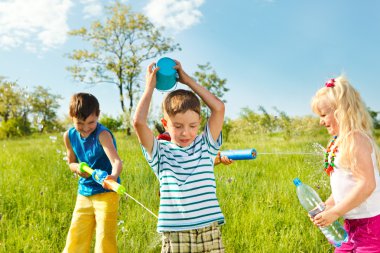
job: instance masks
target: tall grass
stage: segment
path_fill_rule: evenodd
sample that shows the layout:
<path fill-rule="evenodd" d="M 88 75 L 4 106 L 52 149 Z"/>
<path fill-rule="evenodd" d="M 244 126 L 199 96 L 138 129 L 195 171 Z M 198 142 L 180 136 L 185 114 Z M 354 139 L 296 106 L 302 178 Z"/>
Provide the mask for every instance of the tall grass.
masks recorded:
<path fill-rule="evenodd" d="M 226 252 L 333 252 L 333 247 L 329 245 L 319 230 L 311 224 L 307 215 L 298 202 L 292 180 L 296 177 L 315 188 L 323 198 L 327 197 L 330 191 L 327 177 L 322 170 L 322 155 L 280 154 L 284 152 L 314 152 L 312 142 L 320 142 L 324 145 L 328 139 L 323 135 L 311 138 L 302 136 L 285 141 L 281 135 L 261 136 L 235 136 L 231 133 L 228 142 L 223 144 L 223 149 L 237 149 L 255 147 L 258 152 L 257 160 L 237 161 L 230 166 L 218 165 L 215 170 L 217 182 L 217 193 L 226 221 L 222 231 Z M 0 141 L 0 227 L 0 252 L 58 252 L 62 251 L 70 224 L 77 191 L 77 180 L 70 171 L 64 159 L 64 148 L 61 135 L 56 134 L 57 140 L 48 135 L 37 136 L 20 139 Z M 122 184 L 126 187 L 128 193 L 143 203 L 154 212 L 158 213 L 159 198 L 158 193 L 158 182 L 143 157 L 135 136 L 127 137 L 123 134 L 116 134 L 120 155 L 123 160 Z M 119 208 L 118 245 L 120 252 L 160 252 L 160 238 L 156 230 L 157 219 L 131 200 L 122 197 Z M 261 155 L 259 153 L 277 153 Z"/>

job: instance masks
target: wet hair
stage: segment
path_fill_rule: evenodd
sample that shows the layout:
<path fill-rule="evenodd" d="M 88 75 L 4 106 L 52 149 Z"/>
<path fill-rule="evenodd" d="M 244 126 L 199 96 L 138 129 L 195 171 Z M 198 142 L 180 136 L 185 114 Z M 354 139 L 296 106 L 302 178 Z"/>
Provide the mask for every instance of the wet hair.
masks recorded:
<path fill-rule="evenodd" d="M 334 111 L 334 115 L 339 127 L 339 135 L 337 141 L 339 148 L 339 152 L 342 154 L 341 159 L 342 166 L 350 169 L 354 168 L 356 162 L 351 154 L 356 144 L 354 138 L 355 132 L 369 137 L 374 145 L 372 145 L 375 150 L 379 169 L 380 169 L 380 153 L 373 136 L 373 122 L 368 110 L 359 93 L 349 82 L 346 77 L 341 75 L 333 80 L 333 87 L 323 87 L 317 91 L 315 95 L 312 99 L 311 105 L 312 109 L 316 114 L 321 115 L 320 106 L 323 102 Z"/>
<path fill-rule="evenodd" d="M 188 111 L 189 110 L 191 110 L 195 112 L 199 115 L 200 115 L 201 105 L 199 98 L 194 94 L 194 92 L 187 90 L 179 89 L 171 92 L 166 96 L 162 104 L 162 106 L 163 112 L 169 116 L 174 116 L 179 113 L 184 113 Z"/>
<path fill-rule="evenodd" d="M 70 98 L 69 113 L 70 117 L 74 117 L 81 120 L 86 120 L 88 116 L 92 115 L 94 112 L 98 117 L 100 112 L 99 106 L 99 103 L 95 96 L 91 94 L 87 93 L 76 93 Z"/>

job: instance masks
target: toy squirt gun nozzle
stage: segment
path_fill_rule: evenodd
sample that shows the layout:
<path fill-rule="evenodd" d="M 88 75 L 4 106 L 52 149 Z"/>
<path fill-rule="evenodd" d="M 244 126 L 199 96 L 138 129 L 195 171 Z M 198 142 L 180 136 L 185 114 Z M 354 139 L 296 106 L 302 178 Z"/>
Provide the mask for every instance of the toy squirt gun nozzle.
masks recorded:
<path fill-rule="evenodd" d="M 111 189 L 117 193 L 121 195 L 125 194 L 126 192 L 126 188 L 115 181 L 110 179 L 107 179 L 108 174 L 107 172 L 102 170 L 96 169 L 95 170 L 88 166 L 85 162 L 81 162 L 79 165 L 79 169 L 81 172 L 85 172 L 93 176 L 91 177 L 104 188 L 107 189 Z"/>

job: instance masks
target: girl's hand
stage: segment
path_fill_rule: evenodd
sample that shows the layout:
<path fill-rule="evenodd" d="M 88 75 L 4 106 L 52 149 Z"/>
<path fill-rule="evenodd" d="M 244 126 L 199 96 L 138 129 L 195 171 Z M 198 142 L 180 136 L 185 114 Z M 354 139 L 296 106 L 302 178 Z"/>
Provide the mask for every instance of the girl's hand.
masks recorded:
<path fill-rule="evenodd" d="M 146 88 L 150 89 L 154 89 L 156 86 L 156 74 L 159 69 L 159 67 L 157 67 L 153 69 L 153 66 L 157 63 L 153 62 L 148 66 L 146 74 Z"/>
<path fill-rule="evenodd" d="M 176 62 L 176 66 L 174 66 L 174 69 L 176 69 L 178 73 L 179 77 L 178 81 L 186 85 L 187 85 L 194 80 L 183 70 L 183 69 L 180 62 L 176 60 L 173 60 Z"/>
<path fill-rule="evenodd" d="M 320 227 L 326 227 L 330 225 L 339 218 L 339 215 L 334 212 L 333 209 L 332 209 L 321 212 L 314 217 L 313 222 L 314 224 Z"/>

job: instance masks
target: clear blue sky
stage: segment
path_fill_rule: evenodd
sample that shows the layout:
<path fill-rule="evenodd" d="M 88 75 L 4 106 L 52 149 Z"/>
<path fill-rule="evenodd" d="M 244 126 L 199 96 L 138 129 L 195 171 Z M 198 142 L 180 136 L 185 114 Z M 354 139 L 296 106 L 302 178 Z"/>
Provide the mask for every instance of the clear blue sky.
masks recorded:
<path fill-rule="evenodd" d="M 167 55 L 181 61 L 185 70 L 191 74 L 196 70 L 196 65 L 210 62 L 221 78 L 227 78 L 227 85 L 230 89 L 225 98 L 227 102 L 227 117 L 236 118 L 244 106 L 256 110 L 260 104 L 271 113 L 274 106 L 292 116 L 312 114 L 309 105 L 310 100 L 316 90 L 323 85 L 326 80 L 342 73 L 346 74 L 351 82 L 359 91 L 368 106 L 376 111 L 380 111 L 380 82 L 376 75 L 380 70 L 380 1 L 330 0 L 308 1 L 252 0 L 230 1 L 200 0 L 135 0 L 122 2 L 132 5 L 132 10 L 145 13 L 155 24 L 166 26 L 165 35 L 171 37 L 182 46 L 182 51 Z M 112 1 L 90 0 L 0 0 L 0 75 L 29 88 L 38 85 L 49 87 L 52 93 L 64 96 L 59 111 L 61 115 L 66 114 L 69 98 L 73 93 L 81 91 L 93 93 L 99 99 L 102 112 L 113 115 L 121 112 L 116 86 L 104 85 L 91 87 L 74 82 L 65 67 L 72 63 L 64 55 L 75 49 L 82 48 L 83 44 L 77 39 L 67 36 L 67 31 L 89 25 L 95 18 L 100 19 L 104 18 L 103 5 Z M 162 95 L 158 93 L 154 98 L 154 110 L 157 111 Z"/>

